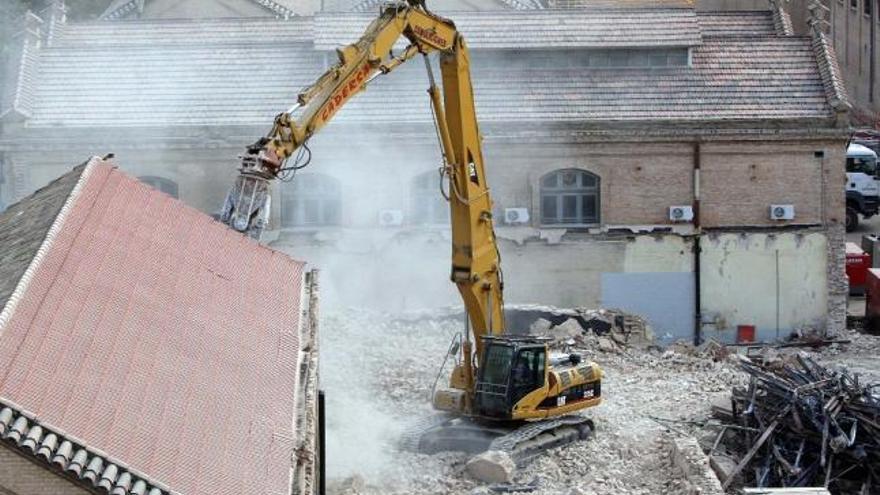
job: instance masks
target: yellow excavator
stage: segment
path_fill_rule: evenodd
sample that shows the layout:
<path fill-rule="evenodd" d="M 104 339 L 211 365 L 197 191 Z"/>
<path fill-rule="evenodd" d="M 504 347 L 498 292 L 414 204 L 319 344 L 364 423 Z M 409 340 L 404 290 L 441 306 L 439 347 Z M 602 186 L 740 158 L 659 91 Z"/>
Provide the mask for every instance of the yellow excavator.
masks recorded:
<path fill-rule="evenodd" d="M 451 219 L 452 247 L 451 279 L 461 293 L 467 314 L 465 331 L 449 348 L 455 363 L 448 386 L 434 391 L 433 405 L 442 415 L 410 436 L 409 447 L 423 451 L 460 450 L 475 452 L 489 449 L 506 451 L 518 462 L 523 462 L 545 449 L 587 437 L 594 427 L 591 421 L 575 412 L 600 404 L 602 371 L 596 363 L 582 361 L 578 355 L 551 356 L 545 340 L 508 333 L 505 323 L 502 274 L 493 223 L 492 203 L 486 179 L 466 44 L 453 22 L 429 11 L 422 0 L 410 0 L 406 3 L 386 4 L 358 42 L 338 49 L 339 61 L 299 94 L 297 104 L 277 116 L 269 133 L 248 148 L 242 158 L 239 176 L 227 197 L 221 220 L 234 228 L 258 240 L 269 216 L 270 181 L 286 178 L 310 162 L 309 140 L 354 96 L 377 77 L 420 55 L 424 59 L 429 83 L 428 92 L 442 151 L 442 174 L 446 178 Z M 443 95 L 435 80 L 429 55 L 438 53 Z M 395 53 L 393 48 L 404 37 L 409 45 Z"/>

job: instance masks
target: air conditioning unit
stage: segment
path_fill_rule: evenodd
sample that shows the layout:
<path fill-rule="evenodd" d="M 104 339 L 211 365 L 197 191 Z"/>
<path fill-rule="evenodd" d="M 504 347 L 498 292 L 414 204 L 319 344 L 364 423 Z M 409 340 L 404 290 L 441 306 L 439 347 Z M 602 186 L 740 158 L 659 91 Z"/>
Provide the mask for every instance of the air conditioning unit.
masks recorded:
<path fill-rule="evenodd" d="M 770 205 L 770 220 L 793 220 L 795 217 L 795 211 L 793 205 Z"/>
<path fill-rule="evenodd" d="M 509 225 L 526 224 L 529 222 L 529 212 L 527 208 L 518 207 L 516 208 L 505 208 L 504 215 L 504 222 Z"/>
<path fill-rule="evenodd" d="M 692 206 L 680 205 L 682 206 L 669 206 L 669 220 L 676 222 L 689 222 L 694 219 L 694 215 Z"/>
<path fill-rule="evenodd" d="M 389 227 L 398 226 L 402 225 L 403 221 L 403 212 L 400 210 L 381 210 L 379 213 L 379 225 L 385 227 Z"/>

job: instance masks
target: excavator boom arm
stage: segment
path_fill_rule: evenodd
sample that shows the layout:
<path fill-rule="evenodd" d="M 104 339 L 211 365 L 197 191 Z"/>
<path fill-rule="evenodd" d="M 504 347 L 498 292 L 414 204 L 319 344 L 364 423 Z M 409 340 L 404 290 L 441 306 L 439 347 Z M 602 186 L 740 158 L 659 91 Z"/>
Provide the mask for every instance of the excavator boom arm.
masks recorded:
<path fill-rule="evenodd" d="M 464 40 L 452 22 L 428 11 L 424 5 L 413 0 L 411 4 L 388 5 L 357 42 L 338 50 L 339 62 L 301 92 L 293 108 L 278 115 L 270 132 L 251 147 L 242 159 L 241 173 L 227 200 L 223 219 L 235 228 L 258 238 L 266 217 L 257 194 L 268 199 L 268 182 L 284 173 L 286 160 L 305 147 L 309 138 L 325 126 L 352 97 L 364 89 L 373 78 L 386 73 L 418 55 L 424 55 L 430 79 L 429 94 L 442 147 L 443 171 L 449 179 L 449 194 L 452 240 L 452 263 L 451 278 L 461 293 L 474 337 L 473 348 L 469 336 L 463 347 L 466 388 L 473 391 L 472 355 L 482 356 L 482 343 L 480 336 L 504 333 L 503 292 L 500 262 L 493 225 L 492 202 L 487 184 L 471 81 L 468 51 Z M 435 82 L 427 55 L 438 51 L 443 88 L 442 95 Z M 410 44 L 397 54 L 392 53 L 395 45 L 403 36 Z"/>

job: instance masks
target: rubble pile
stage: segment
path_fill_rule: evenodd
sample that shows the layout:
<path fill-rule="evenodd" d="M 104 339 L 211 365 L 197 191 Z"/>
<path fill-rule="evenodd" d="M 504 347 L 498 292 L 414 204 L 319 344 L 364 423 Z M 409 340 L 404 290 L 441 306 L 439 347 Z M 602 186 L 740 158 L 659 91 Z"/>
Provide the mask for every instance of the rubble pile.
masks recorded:
<path fill-rule="evenodd" d="M 591 439 L 547 452 L 528 464 L 496 478 L 505 482 L 479 481 L 467 468 L 472 456 L 451 452 L 428 455 L 401 451 L 397 441 L 411 424 L 434 414 L 428 398 L 435 380 L 447 381 L 449 368 L 442 373 L 439 368 L 453 338 L 464 328 L 461 308 L 432 313 L 396 315 L 360 310 L 322 311 L 321 334 L 321 381 L 327 396 L 328 493 L 332 495 L 413 494 L 488 495 L 507 492 L 546 495 L 606 495 L 705 494 L 705 479 L 680 468 L 671 453 L 679 438 L 712 436 L 702 445 L 709 451 L 720 429 L 712 418 L 712 402 L 730 403 L 730 386 L 747 387 L 749 375 L 742 372 L 732 350 L 712 341 L 701 346 L 675 345 L 660 350 L 650 342 L 651 328 L 639 320 L 613 311 L 561 310 L 537 306 L 535 314 L 526 312 L 508 322 L 509 327 L 528 331 L 539 318 L 547 321 L 531 329 L 551 338 L 554 352 L 575 352 L 600 364 L 604 371 L 602 404 L 583 413 L 594 421 L 597 429 Z M 822 364 L 825 358 L 876 370 L 880 347 L 871 336 L 846 335 L 852 346 L 828 346 L 812 357 Z M 784 357 L 790 350 L 784 349 L 776 353 Z"/>
<path fill-rule="evenodd" d="M 617 352 L 629 347 L 644 349 L 654 344 L 654 337 L 652 329 L 643 318 L 616 310 L 594 310 L 584 309 L 564 310 L 542 307 L 518 306 L 513 311 L 528 313 L 547 314 L 549 318 L 539 317 L 528 327 L 528 335 L 539 337 L 548 337 L 558 346 L 597 348 L 607 352 Z"/>
<path fill-rule="evenodd" d="M 710 413 L 705 397 L 723 394 L 731 384 L 733 370 L 724 362 L 715 362 L 700 355 L 661 351 L 646 344 L 641 351 L 639 333 L 651 330 L 645 325 L 614 329 L 612 312 L 600 312 L 613 324 L 598 334 L 581 326 L 580 330 L 567 320 L 582 321 L 571 316 L 561 319 L 549 314 L 547 332 L 572 332 L 564 339 L 554 339 L 553 351 L 575 352 L 599 363 L 606 373 L 603 385 L 605 403 L 584 413 L 596 422 L 597 431 L 590 440 L 553 450 L 514 471 L 506 484 L 479 481 L 467 471 L 470 456 L 453 452 L 428 455 L 399 451 L 396 441 L 410 424 L 433 414 L 429 394 L 452 338 L 464 329 L 460 315 L 432 317 L 429 312 L 413 317 L 350 309 L 337 312 L 322 310 L 321 337 L 321 381 L 327 396 L 328 459 L 329 491 L 330 495 L 381 494 L 491 494 L 519 488 L 540 495 L 644 495 L 689 493 L 689 482 L 672 463 L 670 431 L 649 417 L 658 413 L 681 420 Z M 599 347 L 600 336 L 615 342 L 609 351 Z M 439 380 L 448 380 L 448 366 Z"/>
<path fill-rule="evenodd" d="M 712 448 L 713 464 L 726 488 L 735 484 L 758 487 L 788 486 L 793 487 L 827 486 L 837 493 L 848 494 L 874 493 L 880 486 L 880 383 L 868 383 L 844 368 L 833 369 L 821 365 L 804 352 L 785 359 L 778 358 L 761 362 L 741 358 L 740 367 L 749 377 L 748 386 L 734 388 L 729 405 L 715 405 L 713 415 L 724 424 Z"/>

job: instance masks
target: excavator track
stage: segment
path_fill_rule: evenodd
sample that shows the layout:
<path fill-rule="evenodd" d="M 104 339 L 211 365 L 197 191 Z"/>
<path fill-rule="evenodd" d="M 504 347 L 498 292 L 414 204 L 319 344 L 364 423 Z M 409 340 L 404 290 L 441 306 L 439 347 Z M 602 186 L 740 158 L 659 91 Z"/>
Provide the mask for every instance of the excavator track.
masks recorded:
<path fill-rule="evenodd" d="M 491 443 L 489 449 L 507 452 L 518 466 L 525 465 L 535 457 L 548 450 L 580 440 L 585 440 L 589 438 L 594 430 L 594 423 L 586 417 L 573 415 L 547 420 L 527 423 L 505 435 L 497 438 Z"/>
<path fill-rule="evenodd" d="M 486 424 L 472 419 L 455 417 L 446 415 L 437 415 L 426 418 L 415 424 L 403 435 L 400 445 L 403 450 L 431 454 L 444 451 L 461 451 L 474 454 L 490 450 L 505 451 L 518 466 L 523 466 L 542 453 L 551 449 L 589 438 L 594 429 L 594 424 L 589 418 L 575 415 L 522 424 L 508 425 Z"/>

